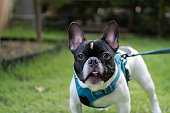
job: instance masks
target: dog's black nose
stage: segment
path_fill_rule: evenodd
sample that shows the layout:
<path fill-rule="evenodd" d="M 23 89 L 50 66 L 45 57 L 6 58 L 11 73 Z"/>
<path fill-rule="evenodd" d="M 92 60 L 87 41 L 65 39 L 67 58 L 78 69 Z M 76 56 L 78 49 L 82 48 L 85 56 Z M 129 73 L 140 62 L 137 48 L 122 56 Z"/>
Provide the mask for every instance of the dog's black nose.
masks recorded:
<path fill-rule="evenodd" d="M 96 67 L 97 66 L 99 61 L 98 60 L 97 58 L 93 57 L 91 57 L 88 62 L 88 64 L 92 67 Z"/>

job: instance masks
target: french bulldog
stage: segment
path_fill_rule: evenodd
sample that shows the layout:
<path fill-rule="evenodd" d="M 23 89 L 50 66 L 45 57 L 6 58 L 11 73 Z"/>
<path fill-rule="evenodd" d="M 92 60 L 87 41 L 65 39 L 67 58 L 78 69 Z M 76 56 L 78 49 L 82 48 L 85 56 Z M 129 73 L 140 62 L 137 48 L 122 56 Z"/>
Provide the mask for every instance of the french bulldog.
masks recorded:
<path fill-rule="evenodd" d="M 119 31 L 118 24 L 114 21 L 110 21 L 106 26 L 102 35 L 101 40 L 96 40 L 94 41 L 90 40 L 86 40 L 84 33 L 81 27 L 77 23 L 73 22 L 70 24 L 68 33 L 69 47 L 70 50 L 74 56 L 74 75 L 71 82 L 70 87 L 70 107 L 72 113 L 82 113 L 82 103 L 90 107 L 88 97 L 83 97 L 78 94 L 79 89 L 85 89 L 92 93 L 89 95 L 94 97 L 93 92 L 103 91 L 103 90 L 108 88 L 112 82 L 116 79 L 114 91 L 110 90 L 109 94 L 102 96 L 91 103 L 91 106 L 97 108 L 104 108 L 109 106 L 113 104 L 117 107 L 119 113 L 130 113 L 130 96 L 128 87 L 127 82 L 122 69 L 118 69 L 118 65 L 115 61 L 115 57 L 117 53 L 124 54 L 137 54 L 138 52 L 134 49 L 130 47 L 119 47 Z M 128 57 L 126 67 L 128 70 L 132 80 L 136 80 L 140 85 L 146 92 L 149 98 L 152 105 L 152 113 L 161 113 L 161 111 L 157 97 L 155 91 L 155 87 L 146 65 L 142 57 L 140 55 L 135 57 Z M 86 95 L 86 91 L 83 90 L 79 93 Z M 119 78 L 115 77 L 119 74 Z"/>

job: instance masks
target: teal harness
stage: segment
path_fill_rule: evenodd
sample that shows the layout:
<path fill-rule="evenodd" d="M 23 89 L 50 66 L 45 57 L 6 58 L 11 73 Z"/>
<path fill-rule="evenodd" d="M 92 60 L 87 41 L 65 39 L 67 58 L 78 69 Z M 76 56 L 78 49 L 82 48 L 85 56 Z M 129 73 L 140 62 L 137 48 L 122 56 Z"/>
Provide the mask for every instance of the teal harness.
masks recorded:
<path fill-rule="evenodd" d="M 98 99 L 110 94 L 115 90 L 116 86 L 116 84 L 120 76 L 121 70 L 121 68 L 125 76 L 127 82 L 127 84 L 130 79 L 129 72 L 125 66 L 127 62 L 127 60 L 126 59 L 122 59 L 120 55 L 116 54 L 115 57 L 116 58 L 114 58 L 118 68 L 118 72 L 115 78 L 111 83 L 106 89 L 96 91 L 92 91 L 88 88 L 83 88 L 80 86 L 78 81 L 76 77 L 76 73 L 74 73 L 74 77 L 77 91 L 79 98 L 81 102 L 82 103 L 87 106 L 97 108 L 105 108 L 103 107 L 97 107 L 93 106 L 93 102 L 97 100 L 98 100 Z M 108 107 L 107 105 L 106 107 Z"/>

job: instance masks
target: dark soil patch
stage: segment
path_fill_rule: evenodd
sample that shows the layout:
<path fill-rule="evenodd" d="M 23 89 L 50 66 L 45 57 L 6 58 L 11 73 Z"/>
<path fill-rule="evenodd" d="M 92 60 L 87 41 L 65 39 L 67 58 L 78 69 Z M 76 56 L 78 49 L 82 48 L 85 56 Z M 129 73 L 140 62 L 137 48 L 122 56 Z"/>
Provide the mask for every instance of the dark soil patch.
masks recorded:
<path fill-rule="evenodd" d="M 2 61 L 4 59 L 13 59 L 19 57 L 28 55 L 36 53 L 40 53 L 40 52 L 54 48 L 56 45 L 54 43 L 44 42 L 40 42 L 42 43 L 34 41 L 18 40 L 1 40 L 1 46 L 0 57 L 0 61 Z"/>

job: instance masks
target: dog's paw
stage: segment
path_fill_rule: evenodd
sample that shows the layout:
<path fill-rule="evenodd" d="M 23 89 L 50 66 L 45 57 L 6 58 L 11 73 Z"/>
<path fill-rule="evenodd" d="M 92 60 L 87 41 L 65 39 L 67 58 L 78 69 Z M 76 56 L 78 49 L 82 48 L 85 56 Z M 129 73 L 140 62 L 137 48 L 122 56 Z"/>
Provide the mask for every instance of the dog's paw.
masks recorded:
<path fill-rule="evenodd" d="M 98 111 L 108 111 L 110 109 L 108 108 L 97 108 Z"/>

